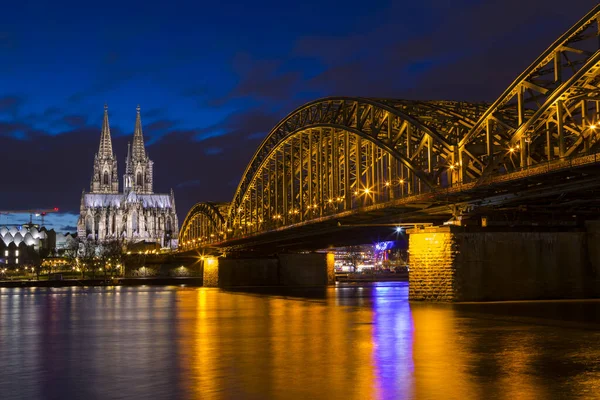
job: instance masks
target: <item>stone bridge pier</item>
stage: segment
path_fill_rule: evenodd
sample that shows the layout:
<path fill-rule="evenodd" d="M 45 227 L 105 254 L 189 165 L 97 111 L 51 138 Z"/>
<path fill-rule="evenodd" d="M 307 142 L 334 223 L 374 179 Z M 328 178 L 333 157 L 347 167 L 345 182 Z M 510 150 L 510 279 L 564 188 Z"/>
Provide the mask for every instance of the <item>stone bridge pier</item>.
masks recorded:
<path fill-rule="evenodd" d="M 246 257 L 242 256 L 214 257 L 206 257 L 202 260 L 203 268 L 203 287 L 219 287 L 280 286 L 292 287 L 297 286 L 323 286 L 335 283 L 334 264 L 334 258 L 332 253 L 284 253 L 269 257 Z"/>
<path fill-rule="evenodd" d="M 600 297 L 600 221 L 592 221 L 579 228 L 509 228 L 497 229 L 450 226 L 409 230 L 409 251 L 410 257 L 409 300 L 448 302 L 510 300 L 587 298 Z"/>

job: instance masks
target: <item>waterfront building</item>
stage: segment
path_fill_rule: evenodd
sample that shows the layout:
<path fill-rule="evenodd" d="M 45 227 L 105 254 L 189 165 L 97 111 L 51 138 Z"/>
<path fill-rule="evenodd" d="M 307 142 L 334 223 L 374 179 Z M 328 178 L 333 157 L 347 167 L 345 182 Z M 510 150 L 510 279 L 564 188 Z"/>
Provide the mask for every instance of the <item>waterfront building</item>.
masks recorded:
<path fill-rule="evenodd" d="M 55 232 L 52 228 L 49 230 L 36 224 L 29 224 L 6 226 L 0 226 L 0 265 L 14 265 L 25 264 L 30 261 L 49 254 L 62 254 L 66 251 L 76 247 L 76 239 L 69 233 L 64 234 Z"/>
<path fill-rule="evenodd" d="M 132 144 L 128 144 L 127 155 L 125 162 L 125 173 L 123 177 L 123 191 L 119 191 L 119 183 L 116 157 L 113 153 L 107 106 L 105 106 L 99 149 L 94 158 L 93 171 L 89 193 L 83 192 L 81 198 L 80 214 L 77 225 L 78 237 L 101 242 L 113 240 L 122 240 L 126 243 L 147 242 L 156 243 L 163 247 L 175 247 L 177 243 L 178 223 L 175 206 L 174 193 L 154 193 L 153 169 L 154 163 L 149 157 L 145 147 L 139 106 L 138 105 Z"/>

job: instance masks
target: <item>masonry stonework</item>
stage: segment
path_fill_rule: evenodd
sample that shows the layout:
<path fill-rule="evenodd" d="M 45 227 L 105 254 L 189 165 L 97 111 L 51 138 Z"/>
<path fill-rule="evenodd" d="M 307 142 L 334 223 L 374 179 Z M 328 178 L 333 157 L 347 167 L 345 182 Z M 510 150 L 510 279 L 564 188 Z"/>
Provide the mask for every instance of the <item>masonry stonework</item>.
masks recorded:
<path fill-rule="evenodd" d="M 437 301 L 453 301 L 455 297 L 456 265 L 455 260 L 457 249 L 453 233 L 447 228 L 430 228 L 409 234 L 410 269 L 409 280 L 409 299 L 414 300 Z"/>
<path fill-rule="evenodd" d="M 453 226 L 409 231 L 410 273 L 409 300 L 440 301 L 473 301 L 584 298 L 600 297 L 600 261 L 598 224 L 588 224 L 586 229 L 521 231 L 508 231 L 470 230 Z"/>

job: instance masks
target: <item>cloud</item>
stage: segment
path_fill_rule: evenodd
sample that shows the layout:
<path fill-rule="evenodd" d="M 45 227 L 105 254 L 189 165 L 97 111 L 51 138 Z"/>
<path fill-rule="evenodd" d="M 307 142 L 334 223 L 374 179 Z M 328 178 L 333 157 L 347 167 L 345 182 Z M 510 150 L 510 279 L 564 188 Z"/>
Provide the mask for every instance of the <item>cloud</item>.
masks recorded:
<path fill-rule="evenodd" d="M 223 149 L 219 147 L 208 147 L 204 149 L 204 153 L 207 155 L 217 155 L 223 153 Z"/>
<path fill-rule="evenodd" d="M 256 139 L 266 136 L 280 119 L 279 113 L 269 113 L 260 108 L 254 108 L 239 112 L 234 112 L 218 123 L 206 128 L 196 130 L 193 138 L 197 141 L 202 141 L 223 136 L 233 137 L 231 136 L 247 139 Z"/>
<path fill-rule="evenodd" d="M 9 96 L 0 97 L 0 114 L 6 114 L 16 116 L 19 109 L 23 103 L 23 98 L 19 96 L 13 95 L 7 95 Z"/>
<path fill-rule="evenodd" d="M 526 2 L 515 0 L 476 3 L 462 0 L 450 3 L 433 2 L 419 6 L 430 13 L 414 21 L 428 21 L 416 27 L 409 20 L 399 25 L 396 17 L 381 21 L 374 29 L 343 36 L 319 36 L 300 38 L 294 48 L 293 55 L 318 60 L 324 67 L 321 72 L 308 79 L 307 86 L 314 90 L 321 90 L 327 95 L 339 95 L 423 99 L 492 100 L 540 53 L 583 14 L 589 9 L 589 0 L 573 0 L 566 15 L 562 0 L 548 0 L 541 9 L 538 2 Z M 495 18 L 481 18 L 491 14 Z"/>
<path fill-rule="evenodd" d="M 141 112 L 142 118 L 154 118 L 163 116 L 165 114 L 165 110 L 162 108 L 152 108 L 154 109 L 142 110 Z"/>
<path fill-rule="evenodd" d="M 95 82 L 85 89 L 74 93 L 68 98 L 68 103 L 73 104 L 79 103 L 92 96 L 97 96 L 117 88 L 121 85 L 137 76 L 141 75 L 144 70 L 121 68 L 112 70 L 107 69 L 100 73 Z"/>
<path fill-rule="evenodd" d="M 62 122 L 73 128 L 80 127 L 84 126 L 87 122 L 87 118 L 86 116 L 78 115 L 67 115 L 62 118 Z"/>
<path fill-rule="evenodd" d="M 301 73 L 297 70 L 285 70 L 283 60 L 272 60 L 256 59 L 245 53 L 239 53 L 234 56 L 233 62 L 234 70 L 238 77 L 238 81 L 234 88 L 224 95 L 207 101 L 206 105 L 212 107 L 221 107 L 230 103 L 236 100 L 245 99 L 250 99 L 254 102 L 276 102 L 288 100 L 290 97 L 290 93 L 294 93 L 301 83 Z"/>
<path fill-rule="evenodd" d="M 178 122 L 171 120 L 158 120 L 149 124 L 144 127 L 144 132 L 147 132 L 162 131 L 170 129 L 176 126 Z"/>
<path fill-rule="evenodd" d="M 164 119 L 155 121 L 143 127 L 143 132 L 146 140 L 146 145 L 150 146 L 157 142 L 160 138 L 168 134 L 173 128 L 177 126 L 177 121 Z"/>

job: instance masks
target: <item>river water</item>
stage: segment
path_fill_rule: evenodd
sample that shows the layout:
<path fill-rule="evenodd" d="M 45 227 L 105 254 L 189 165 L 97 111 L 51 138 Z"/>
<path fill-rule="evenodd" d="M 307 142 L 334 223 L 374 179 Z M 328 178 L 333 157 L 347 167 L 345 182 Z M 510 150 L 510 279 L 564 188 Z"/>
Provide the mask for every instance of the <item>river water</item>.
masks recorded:
<path fill-rule="evenodd" d="M 408 283 L 384 283 L 365 285 L 340 285 L 322 290 L 248 294 L 204 288 L 172 287 L 145 287 L 0 289 L 0 399 L 505 399 L 600 398 L 600 301 L 519 302 L 457 305 L 408 303 Z"/>

